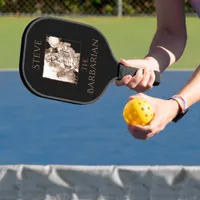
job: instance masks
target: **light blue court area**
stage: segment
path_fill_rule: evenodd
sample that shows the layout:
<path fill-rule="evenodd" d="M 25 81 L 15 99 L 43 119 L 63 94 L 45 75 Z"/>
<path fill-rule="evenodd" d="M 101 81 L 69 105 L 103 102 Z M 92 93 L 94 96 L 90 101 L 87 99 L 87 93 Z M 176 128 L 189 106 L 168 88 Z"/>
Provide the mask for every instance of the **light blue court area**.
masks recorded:
<path fill-rule="evenodd" d="M 122 111 L 124 106 L 128 99 L 129 95 L 134 94 L 134 92 L 125 87 L 119 88 L 112 84 L 107 90 L 102 98 L 95 103 L 87 106 L 74 105 L 40 98 L 31 94 L 23 85 L 17 71 L 13 72 L 0 72 L 0 75 L 0 158 L 0 164 L 39 164 L 43 165 L 47 164 L 86 165 L 200 165 L 200 104 L 194 105 L 184 119 L 176 124 L 172 123 L 162 132 L 148 141 L 139 141 L 134 139 L 128 132 L 122 117 Z M 177 92 L 184 84 L 192 73 L 191 71 L 167 71 L 162 77 L 162 84 L 148 93 L 148 94 L 159 97 L 167 98 Z"/>

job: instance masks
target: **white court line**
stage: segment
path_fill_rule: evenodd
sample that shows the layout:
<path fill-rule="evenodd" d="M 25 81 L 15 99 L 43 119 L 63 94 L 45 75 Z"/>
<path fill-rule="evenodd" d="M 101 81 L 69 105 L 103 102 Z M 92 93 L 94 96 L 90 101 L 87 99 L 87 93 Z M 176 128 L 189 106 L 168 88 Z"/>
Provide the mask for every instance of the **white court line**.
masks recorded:
<path fill-rule="evenodd" d="M 189 68 L 181 68 L 183 69 L 179 68 L 181 69 L 168 69 L 164 71 L 172 71 L 176 72 L 185 71 L 194 71 L 196 69 L 194 68 L 195 69 Z"/>
<path fill-rule="evenodd" d="M 0 72 L 9 72 L 20 71 L 18 69 L 14 68 L 6 69 L 8 68 L 0 68 Z"/>

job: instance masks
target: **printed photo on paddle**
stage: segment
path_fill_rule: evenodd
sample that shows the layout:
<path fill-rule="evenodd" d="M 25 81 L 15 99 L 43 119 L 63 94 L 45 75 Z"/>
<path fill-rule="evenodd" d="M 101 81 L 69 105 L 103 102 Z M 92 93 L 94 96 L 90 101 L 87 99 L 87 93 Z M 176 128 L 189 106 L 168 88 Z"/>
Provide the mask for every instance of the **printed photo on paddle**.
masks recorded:
<path fill-rule="evenodd" d="M 46 39 L 46 45 L 44 62 L 43 77 L 44 78 L 52 79 L 54 80 L 66 82 L 74 84 L 78 84 L 78 77 L 80 62 L 80 43 L 77 42 L 67 41 L 61 38 L 51 36 L 47 36 Z"/>

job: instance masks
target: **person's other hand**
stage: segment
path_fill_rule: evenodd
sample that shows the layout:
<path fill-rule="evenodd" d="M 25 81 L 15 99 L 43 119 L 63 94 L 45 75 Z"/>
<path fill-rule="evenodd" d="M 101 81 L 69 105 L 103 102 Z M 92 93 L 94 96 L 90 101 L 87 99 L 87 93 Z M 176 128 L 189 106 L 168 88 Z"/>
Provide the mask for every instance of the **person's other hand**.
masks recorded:
<path fill-rule="evenodd" d="M 131 67 L 139 68 L 135 76 L 132 77 L 131 75 L 124 76 L 121 80 L 117 80 L 116 83 L 117 86 L 123 86 L 125 85 L 131 89 L 136 91 L 139 92 L 144 92 L 150 90 L 153 86 L 154 80 L 155 82 L 155 77 L 154 70 L 157 71 L 159 71 L 159 66 L 156 60 L 152 58 L 144 58 L 146 59 L 127 60 L 123 60 L 125 59 L 120 60 L 120 63 L 124 65 L 124 66 Z"/>
<path fill-rule="evenodd" d="M 148 139 L 153 136 L 157 134 L 164 129 L 167 125 L 169 123 L 175 118 L 179 111 L 179 106 L 177 102 L 173 100 L 165 100 L 158 98 L 151 97 L 147 95 L 140 93 L 137 94 L 130 97 L 130 100 L 136 98 L 136 97 L 140 97 L 144 98 L 149 101 L 152 105 L 155 111 L 155 115 L 153 119 L 150 123 L 150 124 L 145 126 L 135 125 L 129 125 L 128 123 L 127 127 L 132 136 L 137 139 L 144 140 Z"/>

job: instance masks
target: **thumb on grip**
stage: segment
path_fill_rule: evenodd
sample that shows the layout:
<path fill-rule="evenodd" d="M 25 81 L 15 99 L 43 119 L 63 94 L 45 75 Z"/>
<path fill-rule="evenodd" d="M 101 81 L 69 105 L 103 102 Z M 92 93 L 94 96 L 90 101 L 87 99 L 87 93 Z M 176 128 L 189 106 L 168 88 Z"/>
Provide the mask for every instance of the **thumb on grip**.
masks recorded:
<path fill-rule="evenodd" d="M 135 73 L 140 69 L 133 67 L 127 67 L 120 63 L 118 69 L 118 79 L 116 80 L 121 80 L 124 76 L 129 75 L 133 76 L 137 74 Z M 160 84 L 160 72 L 154 70 L 155 78 L 154 84 L 152 85 L 157 86 Z"/>

